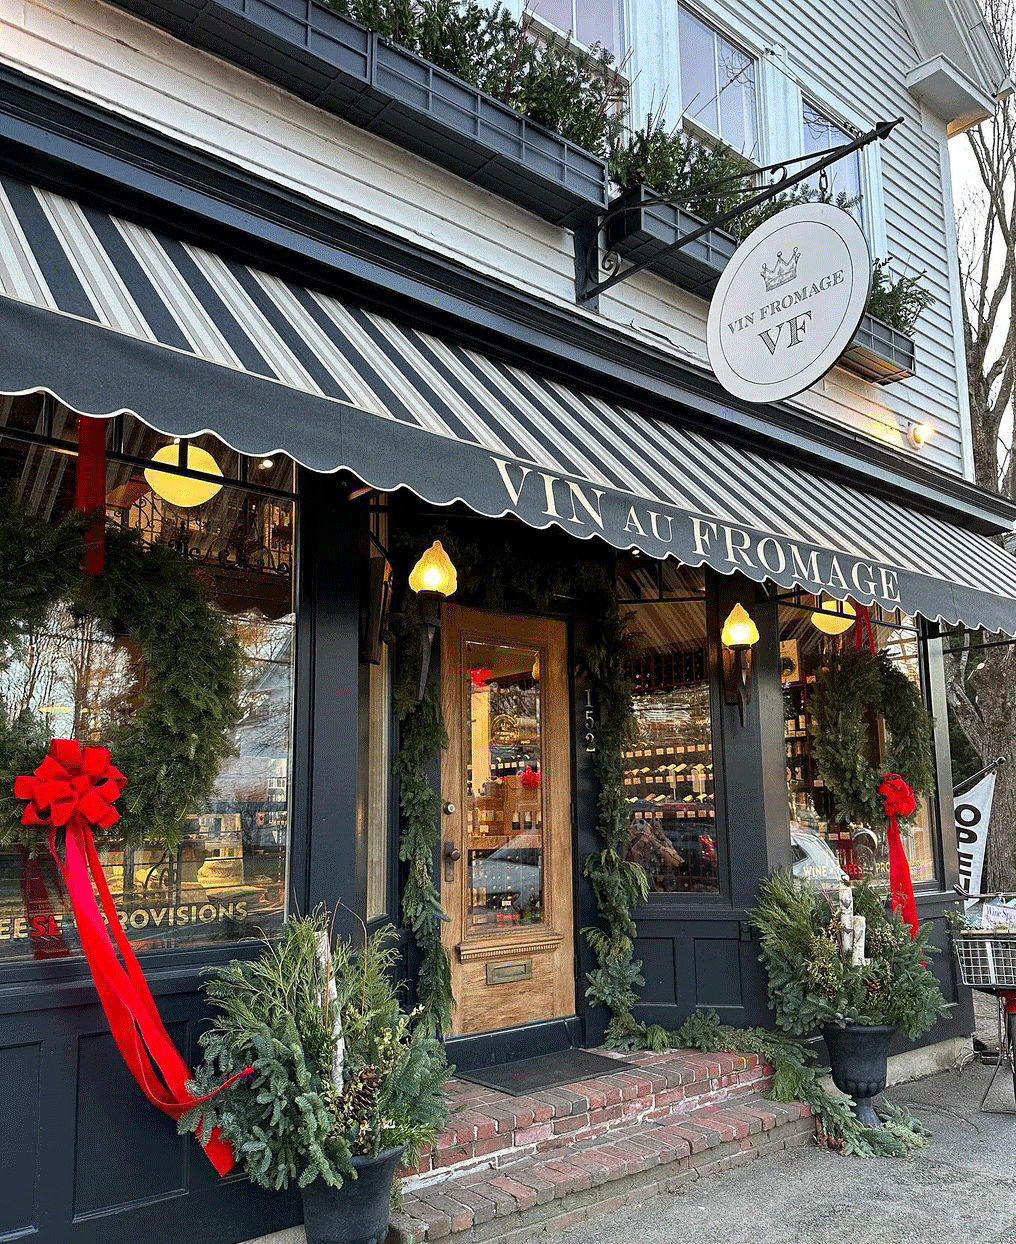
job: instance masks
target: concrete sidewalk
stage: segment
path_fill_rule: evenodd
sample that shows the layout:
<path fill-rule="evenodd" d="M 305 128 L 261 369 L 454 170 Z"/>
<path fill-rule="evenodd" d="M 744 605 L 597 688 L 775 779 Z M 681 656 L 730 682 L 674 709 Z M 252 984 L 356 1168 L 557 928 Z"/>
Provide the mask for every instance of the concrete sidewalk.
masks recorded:
<path fill-rule="evenodd" d="M 704 1178 L 683 1194 L 656 1197 L 642 1205 L 590 1220 L 566 1232 L 540 1237 L 542 1244 L 851 1244 L 1016 1244 L 1016 1108 L 1011 1075 L 1003 1067 L 986 1104 L 1012 1113 L 981 1113 L 978 1108 L 992 1069 L 974 1062 L 961 1071 L 952 1071 L 893 1088 L 887 1094 L 892 1101 L 908 1106 L 935 1134 L 929 1147 L 904 1160 L 846 1158 L 809 1147 L 759 1159 L 722 1175 Z"/>

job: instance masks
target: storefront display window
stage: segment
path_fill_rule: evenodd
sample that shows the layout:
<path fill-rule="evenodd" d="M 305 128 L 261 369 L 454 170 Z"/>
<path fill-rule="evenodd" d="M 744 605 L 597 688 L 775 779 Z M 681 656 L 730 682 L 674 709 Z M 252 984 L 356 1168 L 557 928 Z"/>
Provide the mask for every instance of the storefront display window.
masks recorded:
<path fill-rule="evenodd" d="M 637 736 L 623 753 L 625 795 L 630 817 L 627 856 L 644 867 L 652 892 L 716 893 L 719 889 L 719 855 L 714 796 L 714 765 L 705 595 L 702 574 L 671 563 L 642 563 L 642 559 L 624 559 L 619 580 L 622 598 L 631 601 L 631 626 L 641 637 L 642 649 L 630 668 Z"/>
<path fill-rule="evenodd" d="M 203 481 L 147 466 L 158 452 L 161 465 L 178 463 L 181 446 L 126 417 L 107 429 L 106 499 L 108 528 L 130 532 L 144 545 L 160 545 L 182 560 L 211 610 L 228 618 L 228 631 L 239 644 L 239 677 L 229 705 L 202 705 L 202 715 L 224 711 L 231 722 L 209 796 L 193 804 L 177 825 L 179 844 L 167 847 L 156 841 L 124 846 L 114 831 L 96 836 L 100 858 L 120 919 L 137 950 L 184 948 L 232 940 L 280 925 L 285 917 L 288 871 L 295 622 L 292 598 L 294 536 L 293 463 L 280 455 L 247 463 L 209 435 L 188 443 L 186 465 L 211 477 Z M 113 629 L 59 601 L 38 626 L 17 628 L 13 643 L 0 655 L 0 711 L 8 732 L 32 731 L 39 739 L 39 760 L 50 737 L 106 744 L 119 732 L 129 731 L 157 678 L 173 678 L 173 670 L 157 673 L 142 661 L 128 621 Z M 31 516 L 55 525 L 74 510 L 78 420 L 71 412 L 33 397 L 10 400 L 0 412 L 0 427 L 22 427 L 52 441 L 36 445 L 0 438 L 0 493 L 14 496 Z M 49 855 L 14 846 L 0 849 L 0 964 L 77 954 L 75 929 Z M 144 778 L 128 772 L 128 795 L 139 795 Z M 153 600 L 152 609 L 173 610 L 173 600 Z"/>
<path fill-rule="evenodd" d="M 826 884 L 837 882 L 844 873 L 853 878 L 863 876 L 888 884 L 888 857 L 884 828 L 847 824 L 833 819 L 833 799 L 815 762 L 814 695 L 818 674 L 838 644 L 854 645 L 854 620 L 836 615 L 841 607 L 800 593 L 797 604 L 781 606 L 781 674 L 785 715 L 786 765 L 793 873 Z M 904 614 L 884 614 L 875 609 L 871 615 L 874 642 L 920 689 L 921 669 L 916 621 Z M 904 842 L 914 883 L 934 881 L 934 807 L 925 798 L 916 817 L 904 824 Z M 872 721 L 871 739 L 878 739 L 878 754 L 867 757 L 876 768 L 884 763 L 887 751 L 884 723 Z M 816 617 L 826 629 L 815 626 Z M 827 633 L 840 628 L 840 635 Z"/>

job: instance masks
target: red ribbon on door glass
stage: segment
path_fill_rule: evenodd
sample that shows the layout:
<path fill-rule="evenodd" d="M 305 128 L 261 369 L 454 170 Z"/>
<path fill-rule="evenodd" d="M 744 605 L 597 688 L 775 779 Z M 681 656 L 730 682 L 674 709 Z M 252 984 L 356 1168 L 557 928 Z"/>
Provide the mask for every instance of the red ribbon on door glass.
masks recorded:
<path fill-rule="evenodd" d="M 910 926 L 911 938 L 916 938 L 919 926 L 914 891 L 909 866 L 902 841 L 899 826 L 899 818 L 912 816 L 916 807 L 916 798 L 912 789 L 899 775 L 890 773 L 885 776 L 879 787 L 879 794 L 883 796 L 885 813 L 888 819 L 888 834 L 891 904 L 894 911 L 900 910 L 904 923 Z"/>
<path fill-rule="evenodd" d="M 78 452 L 75 482 L 75 508 L 82 513 L 97 513 L 85 534 L 85 551 L 84 568 L 87 574 L 95 576 L 100 575 L 104 567 L 105 535 L 106 465 L 105 420 L 80 415 L 78 422 Z"/>
<path fill-rule="evenodd" d="M 16 778 L 14 796 L 28 802 L 21 819 L 24 825 L 48 827 L 49 849 L 66 887 L 82 947 L 112 1035 L 127 1067 L 150 1102 L 174 1120 L 254 1070 L 250 1067 L 230 1078 L 212 1093 L 196 1099 L 185 1088 L 191 1074 L 161 1020 L 143 972 L 121 926 L 94 843 L 92 829 L 107 830 L 121 819 L 114 805 L 128 780 L 113 765 L 107 749 L 59 739 L 52 741 L 48 754 L 32 774 Z M 223 1176 L 234 1166 L 233 1152 L 215 1129 L 203 1149 L 217 1172 Z M 57 831 L 64 829 L 64 860 L 57 850 Z M 93 883 L 103 906 L 97 904 Z"/>

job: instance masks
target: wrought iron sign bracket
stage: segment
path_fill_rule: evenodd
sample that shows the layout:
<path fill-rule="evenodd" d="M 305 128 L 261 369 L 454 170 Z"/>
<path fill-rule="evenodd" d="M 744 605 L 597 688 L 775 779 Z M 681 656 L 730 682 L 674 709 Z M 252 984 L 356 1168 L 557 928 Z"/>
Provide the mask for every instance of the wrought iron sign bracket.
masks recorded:
<path fill-rule="evenodd" d="M 789 167 L 811 159 L 808 154 L 750 170 L 697 189 L 685 195 L 664 195 L 642 200 L 636 205 L 610 208 L 596 223 L 575 231 L 576 267 L 576 302 L 596 308 L 598 295 L 628 279 L 666 255 L 688 246 L 710 232 L 735 220 L 874 141 L 883 141 L 904 118 L 882 122 L 848 143 L 813 154 L 819 157 L 795 173 L 789 173 Z M 620 257 L 608 251 L 602 265 L 611 274 L 602 280 L 596 280 L 600 264 L 600 236 L 611 220 L 627 213 L 662 204 L 681 205 L 696 195 L 713 191 L 729 191 L 742 180 L 768 173 L 772 179 L 768 185 L 751 193 L 751 186 L 735 192 L 751 195 L 745 201 L 669 244 L 652 257 L 622 268 Z"/>

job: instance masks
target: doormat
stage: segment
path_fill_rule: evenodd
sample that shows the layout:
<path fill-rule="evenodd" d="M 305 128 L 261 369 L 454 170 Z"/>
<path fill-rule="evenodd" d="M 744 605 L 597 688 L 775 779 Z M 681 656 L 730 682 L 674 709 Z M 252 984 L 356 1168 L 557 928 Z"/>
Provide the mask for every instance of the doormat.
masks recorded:
<path fill-rule="evenodd" d="M 608 1057 L 580 1049 L 572 1049 L 469 1071 L 456 1071 L 457 1078 L 486 1086 L 513 1096 L 525 1096 L 546 1088 L 614 1073 L 631 1068 L 632 1064 L 622 1060 Z"/>

